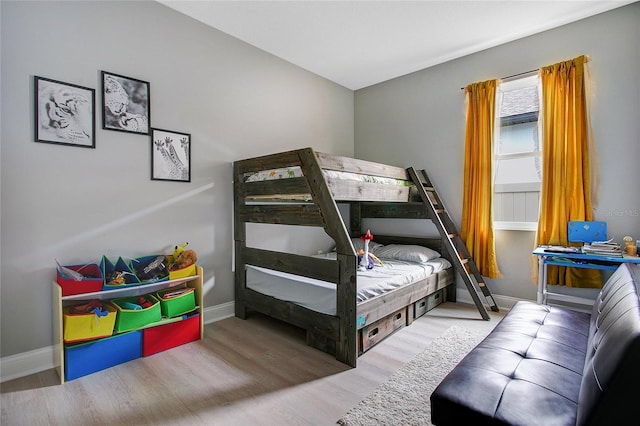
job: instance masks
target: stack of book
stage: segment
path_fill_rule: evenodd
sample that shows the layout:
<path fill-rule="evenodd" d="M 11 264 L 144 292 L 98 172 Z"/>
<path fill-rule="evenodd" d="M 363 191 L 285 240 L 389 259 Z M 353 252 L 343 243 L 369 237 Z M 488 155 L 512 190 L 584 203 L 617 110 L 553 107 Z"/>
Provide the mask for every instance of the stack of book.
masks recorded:
<path fill-rule="evenodd" d="M 622 250 L 620 244 L 615 243 L 611 240 L 606 241 L 595 241 L 589 244 L 585 243 L 581 250 L 585 254 L 589 254 L 602 256 L 613 257 L 623 257 Z"/>

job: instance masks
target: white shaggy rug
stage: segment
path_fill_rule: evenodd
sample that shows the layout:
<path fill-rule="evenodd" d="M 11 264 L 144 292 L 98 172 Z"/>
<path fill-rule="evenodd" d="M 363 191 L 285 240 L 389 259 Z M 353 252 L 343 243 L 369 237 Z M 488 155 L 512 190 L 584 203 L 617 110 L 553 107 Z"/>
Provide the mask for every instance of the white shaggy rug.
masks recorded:
<path fill-rule="evenodd" d="M 379 386 L 368 396 L 356 406 L 348 411 L 337 423 L 344 426 L 367 425 L 431 425 L 430 395 L 440 382 L 457 364 L 460 360 L 484 338 L 485 334 L 459 326 L 452 326 L 436 339 L 420 354 L 393 374 L 387 381 Z"/>

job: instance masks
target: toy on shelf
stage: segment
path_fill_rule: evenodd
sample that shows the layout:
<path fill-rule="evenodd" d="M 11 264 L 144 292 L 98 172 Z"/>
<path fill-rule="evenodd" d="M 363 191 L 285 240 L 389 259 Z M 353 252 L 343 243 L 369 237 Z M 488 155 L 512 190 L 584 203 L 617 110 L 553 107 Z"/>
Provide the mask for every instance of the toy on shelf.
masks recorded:
<path fill-rule="evenodd" d="M 126 284 L 126 275 L 131 275 L 131 276 L 135 275 L 130 272 L 124 271 L 117 271 L 115 270 L 108 274 L 107 275 L 107 284 L 110 285 L 122 285 Z"/>
<path fill-rule="evenodd" d="M 103 255 L 100 267 L 103 271 L 104 281 L 103 290 L 121 289 L 127 287 L 140 285 L 140 281 L 129 265 L 122 257 L 118 257 L 117 261 L 113 263 L 108 259 L 106 255 Z"/>
<path fill-rule="evenodd" d="M 195 264 L 197 260 L 197 255 L 195 251 L 190 249 L 185 249 L 189 242 L 185 242 L 180 245 L 176 245 L 168 269 L 171 271 L 182 269 Z"/>
<path fill-rule="evenodd" d="M 174 259 L 177 259 L 181 254 L 184 250 L 185 248 L 188 244 L 188 242 L 184 242 L 184 243 L 175 246 L 173 254 Z"/>
<path fill-rule="evenodd" d="M 139 279 L 143 282 L 154 282 L 166 280 L 169 274 L 166 266 L 168 262 L 167 257 L 163 255 L 152 255 L 134 259 L 132 263 L 134 271 Z"/>
<path fill-rule="evenodd" d="M 68 311 L 73 314 L 79 314 L 94 313 L 98 317 L 108 316 L 108 311 L 103 304 L 103 303 L 98 300 L 93 300 L 85 304 L 73 306 Z"/>
<path fill-rule="evenodd" d="M 132 310 L 140 310 L 148 308 L 153 306 L 153 302 L 142 296 L 140 296 L 135 302 L 129 301 L 125 301 L 120 303 L 121 307 L 125 309 Z"/>
<path fill-rule="evenodd" d="M 122 305 L 122 308 L 130 310 L 142 310 L 142 308 L 140 305 L 130 302 L 124 302 L 120 305 Z"/>
<path fill-rule="evenodd" d="M 138 299 L 138 302 L 140 306 L 144 309 L 151 307 L 153 304 L 151 301 L 142 296 L 141 295 Z"/>
<path fill-rule="evenodd" d="M 169 299 L 177 297 L 182 295 L 190 291 L 193 291 L 189 288 L 184 288 L 176 290 L 167 292 L 161 295 L 162 300 L 163 299 Z"/>
<path fill-rule="evenodd" d="M 55 261 L 57 265 L 58 272 L 64 277 L 78 281 L 82 280 L 84 277 L 82 274 L 76 271 L 69 268 L 62 266 L 56 259 Z"/>

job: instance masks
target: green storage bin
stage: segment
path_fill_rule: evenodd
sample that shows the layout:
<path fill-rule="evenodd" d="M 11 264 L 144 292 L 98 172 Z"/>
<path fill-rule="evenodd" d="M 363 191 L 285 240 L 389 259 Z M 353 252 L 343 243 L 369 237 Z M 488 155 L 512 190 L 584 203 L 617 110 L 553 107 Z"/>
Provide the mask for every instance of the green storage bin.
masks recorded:
<path fill-rule="evenodd" d="M 159 301 L 160 301 L 162 316 L 169 318 L 182 315 L 194 310 L 196 306 L 195 303 L 195 293 L 194 289 L 190 287 L 185 287 L 187 288 L 169 289 L 161 291 L 156 294 Z M 166 295 L 169 295 L 176 292 L 182 292 L 182 293 L 170 298 L 165 298 Z"/>
<path fill-rule="evenodd" d="M 161 320 L 161 311 L 160 302 L 151 294 L 146 295 L 122 298 L 112 300 L 112 304 L 115 305 L 118 310 L 115 327 L 115 332 L 123 332 L 142 328 L 150 324 Z M 143 297 L 152 304 L 148 307 L 141 307 L 139 298 Z M 132 309 L 130 304 L 139 305 L 141 309 Z"/>

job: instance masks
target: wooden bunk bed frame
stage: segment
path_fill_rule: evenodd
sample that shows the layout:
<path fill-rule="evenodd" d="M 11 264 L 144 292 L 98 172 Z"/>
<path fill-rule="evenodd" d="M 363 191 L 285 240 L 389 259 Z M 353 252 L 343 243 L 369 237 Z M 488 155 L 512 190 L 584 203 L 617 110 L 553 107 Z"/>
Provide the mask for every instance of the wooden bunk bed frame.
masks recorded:
<path fill-rule="evenodd" d="M 366 161 L 315 152 L 311 147 L 238 161 L 234 164 L 235 305 L 235 316 L 244 319 L 253 310 L 306 329 L 308 345 L 335 355 L 337 360 L 355 368 L 358 356 L 380 339 L 407 324 L 434 305 L 434 299 L 455 301 L 455 273 L 452 267 L 422 280 L 399 288 L 360 303 L 356 302 L 357 274 L 357 256 L 350 238 L 362 235 L 361 218 L 398 218 L 431 219 L 424 202 L 411 200 L 410 187 L 324 177 L 323 170 L 342 171 L 411 181 L 411 177 L 405 169 Z M 246 285 L 246 265 L 252 265 L 326 281 L 336 284 L 336 315 L 328 315 L 251 290 Z M 248 247 L 246 243 L 247 223 L 285 224 L 322 227 L 335 242 L 337 255 L 335 260 L 326 259 Z M 436 249 L 445 257 L 450 258 L 440 238 L 434 239 L 376 235 L 375 241 L 382 244 L 417 244 Z M 304 176 L 277 180 L 246 182 L 246 176 L 254 172 L 299 166 Z M 348 230 L 339 211 L 337 202 L 348 203 L 350 207 L 350 225 Z M 306 194 L 303 202 L 277 202 L 283 196 L 298 200 L 299 194 Z M 255 203 L 249 202 L 257 198 L 263 201 Z"/>

